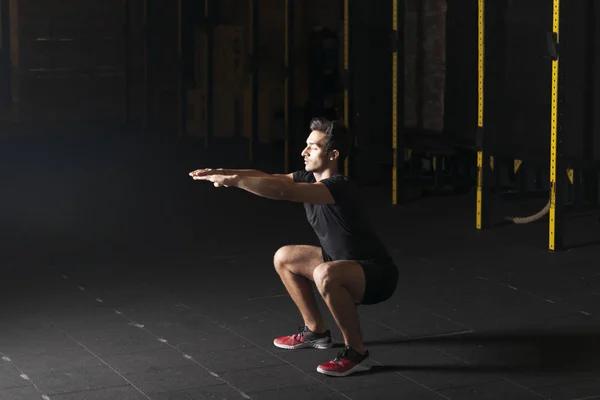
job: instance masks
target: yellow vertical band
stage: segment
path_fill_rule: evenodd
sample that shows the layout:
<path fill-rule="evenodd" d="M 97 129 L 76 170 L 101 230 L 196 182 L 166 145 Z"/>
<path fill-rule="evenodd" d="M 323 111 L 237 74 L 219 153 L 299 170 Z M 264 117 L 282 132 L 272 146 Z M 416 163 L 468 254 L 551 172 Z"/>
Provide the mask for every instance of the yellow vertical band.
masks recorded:
<path fill-rule="evenodd" d="M 290 86 L 289 72 L 290 58 L 290 52 L 288 40 L 291 33 L 289 23 L 288 16 L 290 12 L 290 0 L 285 0 L 285 11 L 284 16 L 285 20 L 284 37 L 284 62 L 286 73 L 284 80 L 284 169 L 286 173 L 289 172 L 289 138 L 290 134 L 289 130 L 290 112 L 289 96 Z"/>
<path fill-rule="evenodd" d="M 550 198 L 549 221 L 549 250 L 555 250 L 556 246 L 556 238 L 555 234 L 556 222 L 556 202 L 557 158 L 558 154 L 557 149 L 558 121 L 558 84 L 559 62 L 558 58 L 552 61 L 551 98 L 551 132 L 550 165 Z M 560 0 L 553 0 L 553 31 L 558 45 L 559 38 Z"/>
<path fill-rule="evenodd" d="M 393 153 L 392 176 L 392 204 L 396 205 L 398 201 L 397 196 L 397 182 L 398 164 L 397 160 L 398 156 L 397 141 L 398 130 L 397 123 L 397 110 L 398 106 L 397 89 L 398 57 L 397 47 L 392 54 L 392 145 Z M 392 17 L 392 29 L 394 32 L 399 29 L 397 16 L 398 14 L 398 0 L 393 0 Z"/>
<path fill-rule="evenodd" d="M 478 126 L 483 128 L 484 104 L 484 77 L 485 55 L 485 0 L 479 0 L 478 21 Z"/>
<path fill-rule="evenodd" d="M 483 129 L 484 103 L 484 70 L 485 48 L 485 0 L 479 0 L 478 9 L 478 127 Z M 477 151 L 477 173 L 476 212 L 476 229 L 482 229 L 483 188 L 483 171 L 484 167 L 482 151 Z"/>
<path fill-rule="evenodd" d="M 347 73 L 349 69 L 349 43 L 350 7 L 349 0 L 344 0 L 344 52 L 343 56 L 344 60 L 344 69 Z M 350 128 L 350 117 L 349 112 L 350 108 L 349 103 L 349 89 L 347 85 L 344 89 L 344 122 L 347 128 Z M 348 176 L 349 172 L 349 159 L 350 158 L 346 157 L 344 165 L 345 175 Z"/>

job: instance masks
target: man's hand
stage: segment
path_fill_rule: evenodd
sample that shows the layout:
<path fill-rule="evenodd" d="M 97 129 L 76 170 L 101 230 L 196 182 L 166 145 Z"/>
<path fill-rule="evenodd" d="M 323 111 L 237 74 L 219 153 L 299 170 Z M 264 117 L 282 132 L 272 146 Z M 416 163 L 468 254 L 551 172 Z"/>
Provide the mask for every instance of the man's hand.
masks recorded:
<path fill-rule="evenodd" d="M 198 169 L 193 171 L 189 173 L 189 176 L 194 177 L 198 177 L 214 175 L 227 175 L 227 171 L 221 168 L 215 169 L 210 168 L 206 168 L 204 169 Z"/>
<path fill-rule="evenodd" d="M 237 175 L 224 175 L 220 174 L 206 175 L 198 174 L 193 176 L 193 180 L 200 180 L 213 182 L 215 187 L 219 187 L 223 186 L 226 187 L 235 186 L 237 179 Z"/>
<path fill-rule="evenodd" d="M 238 174 L 238 170 L 233 170 L 229 171 L 230 175 L 219 173 L 219 170 L 202 169 L 189 174 L 196 180 L 209 181 L 213 183 L 215 187 L 235 187 L 259 196 L 275 200 L 283 200 L 315 204 L 334 204 L 335 200 L 327 187 L 321 183 L 297 183 L 293 182 L 293 178 L 283 175 L 284 179 L 279 176 L 264 174 L 267 176 L 247 176 L 242 173 Z"/>

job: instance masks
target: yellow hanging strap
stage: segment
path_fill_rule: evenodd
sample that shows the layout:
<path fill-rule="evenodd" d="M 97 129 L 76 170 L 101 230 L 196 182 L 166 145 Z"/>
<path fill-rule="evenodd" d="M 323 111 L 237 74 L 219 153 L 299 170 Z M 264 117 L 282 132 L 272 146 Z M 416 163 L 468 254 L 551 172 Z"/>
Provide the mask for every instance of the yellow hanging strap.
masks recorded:
<path fill-rule="evenodd" d="M 484 68 L 485 46 L 485 0 L 479 0 L 478 9 L 478 130 L 482 134 L 483 127 L 484 105 Z M 483 205 L 483 184 L 484 162 L 484 157 L 482 149 L 478 149 L 477 156 L 477 189 L 476 196 L 476 225 L 477 229 L 482 229 Z"/>

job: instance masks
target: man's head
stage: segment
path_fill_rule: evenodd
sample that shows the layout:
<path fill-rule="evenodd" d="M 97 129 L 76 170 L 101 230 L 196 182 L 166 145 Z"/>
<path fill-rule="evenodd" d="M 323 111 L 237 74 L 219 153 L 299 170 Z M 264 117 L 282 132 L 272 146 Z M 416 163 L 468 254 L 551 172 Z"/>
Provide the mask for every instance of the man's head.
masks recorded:
<path fill-rule="evenodd" d="M 323 118 L 316 118 L 311 121 L 310 126 L 311 132 L 306 142 L 307 146 L 301 153 L 305 161 L 305 169 L 310 172 L 320 172 L 328 169 L 337 170 L 347 155 L 349 144 L 349 137 L 347 128 L 339 122 Z"/>

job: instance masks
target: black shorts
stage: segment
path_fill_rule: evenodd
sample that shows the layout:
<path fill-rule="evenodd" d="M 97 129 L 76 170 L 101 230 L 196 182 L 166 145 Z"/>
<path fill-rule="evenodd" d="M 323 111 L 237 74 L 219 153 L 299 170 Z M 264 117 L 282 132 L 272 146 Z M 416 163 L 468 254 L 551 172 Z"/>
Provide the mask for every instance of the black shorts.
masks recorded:
<path fill-rule="evenodd" d="M 365 277 L 365 292 L 359 304 L 366 305 L 371 305 L 383 302 L 391 297 L 397 288 L 398 280 L 398 269 L 390 258 L 381 258 L 383 259 L 365 260 L 355 260 L 362 266 Z M 334 261 L 322 249 L 323 261 L 326 262 Z"/>

